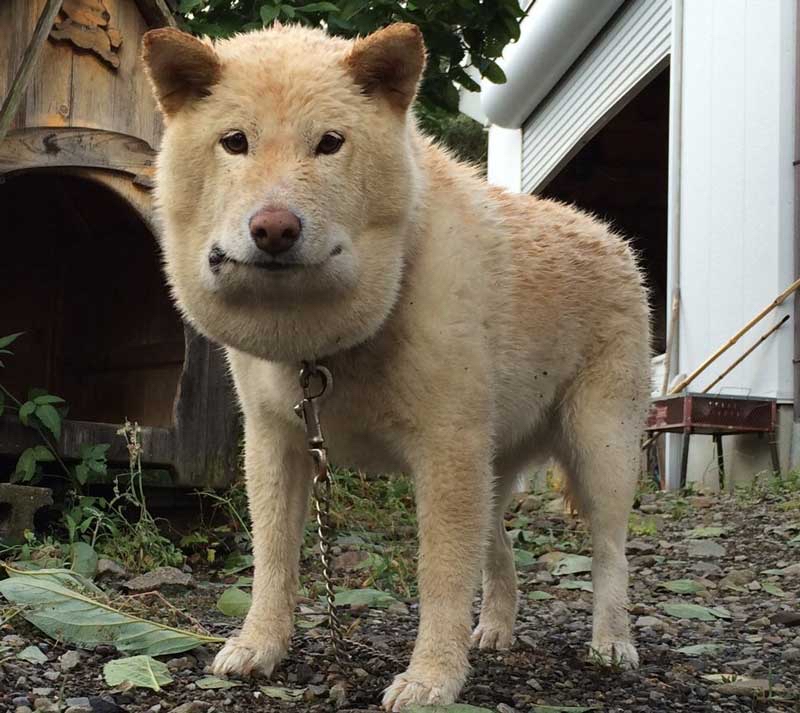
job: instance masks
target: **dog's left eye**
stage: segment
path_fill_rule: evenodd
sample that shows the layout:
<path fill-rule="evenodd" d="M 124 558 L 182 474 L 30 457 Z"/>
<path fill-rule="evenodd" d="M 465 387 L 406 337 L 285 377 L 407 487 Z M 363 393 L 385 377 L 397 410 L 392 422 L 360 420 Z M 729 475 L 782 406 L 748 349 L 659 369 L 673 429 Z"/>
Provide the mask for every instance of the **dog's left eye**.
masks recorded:
<path fill-rule="evenodd" d="M 339 151 L 345 140 L 343 136 L 337 132 L 327 132 L 321 138 L 316 148 L 316 155 L 323 154 L 327 155 L 334 154 Z"/>

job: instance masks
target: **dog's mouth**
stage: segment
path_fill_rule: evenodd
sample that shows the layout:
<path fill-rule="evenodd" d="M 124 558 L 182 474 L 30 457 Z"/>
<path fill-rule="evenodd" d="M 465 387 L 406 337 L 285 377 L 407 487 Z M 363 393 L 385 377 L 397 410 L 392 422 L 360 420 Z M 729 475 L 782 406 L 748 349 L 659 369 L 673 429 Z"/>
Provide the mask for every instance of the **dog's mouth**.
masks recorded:
<path fill-rule="evenodd" d="M 282 261 L 275 259 L 260 261 L 241 261 L 228 256 L 219 246 L 215 245 L 211 249 L 208 256 L 208 263 L 212 272 L 217 273 L 226 265 L 240 266 L 246 268 L 252 268 L 274 273 L 290 272 L 318 266 L 317 264 L 310 264 L 293 261 Z M 343 249 L 341 245 L 336 245 L 327 258 L 334 257 L 342 253 Z"/>

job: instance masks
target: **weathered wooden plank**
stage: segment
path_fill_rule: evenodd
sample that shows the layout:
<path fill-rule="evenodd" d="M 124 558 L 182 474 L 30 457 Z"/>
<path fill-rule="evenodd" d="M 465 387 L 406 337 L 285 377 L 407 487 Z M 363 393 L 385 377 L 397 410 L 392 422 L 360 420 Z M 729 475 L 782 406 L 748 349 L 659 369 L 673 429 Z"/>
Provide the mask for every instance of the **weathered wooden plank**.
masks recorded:
<path fill-rule="evenodd" d="M 147 22 L 152 27 L 170 26 L 175 27 L 177 24 L 171 11 L 167 4 L 164 0 L 136 0 L 136 3 L 141 13 Z"/>
<path fill-rule="evenodd" d="M 33 128 L 10 132 L 0 146 L 0 173 L 46 167 L 89 167 L 116 170 L 138 177 L 151 178 L 154 172 L 155 152 L 148 143 L 138 138 L 118 133 L 95 129 L 59 128 Z"/>
<path fill-rule="evenodd" d="M 175 408 L 176 468 L 178 485 L 189 486 L 224 487 L 231 484 L 238 474 L 240 427 L 238 409 L 222 348 L 208 341 L 187 325 L 185 329 L 186 341 L 186 356 Z"/>
<path fill-rule="evenodd" d="M 72 81 L 69 124 L 74 127 L 97 128 L 138 137 L 155 147 L 159 143 L 162 129 L 160 117 L 142 64 L 139 59 L 142 35 L 148 30 L 148 25 L 132 0 L 103 0 L 110 16 L 109 24 L 118 29 L 122 36 L 122 43 L 114 54 L 119 62 L 118 68 L 114 69 L 94 54 L 72 50 Z M 70 47 L 67 43 L 59 42 L 60 46 Z"/>
<path fill-rule="evenodd" d="M 4 137 L 9 129 L 24 96 L 31 76 L 41 54 L 43 46 L 61 6 L 61 0 L 47 0 L 44 8 L 40 16 L 13 82 L 0 110 L 0 142 Z"/>
<path fill-rule="evenodd" d="M 119 424 L 113 424 L 68 420 L 63 421 L 61 438 L 58 443 L 59 453 L 67 460 L 79 459 L 81 445 L 106 443 L 111 446 L 107 454 L 108 461 L 113 464 L 127 464 L 129 456 L 124 438 L 118 435 Z M 167 467 L 173 466 L 175 454 L 175 440 L 171 429 L 155 427 L 141 427 L 142 462 L 148 466 Z M 0 455 L 17 455 L 27 448 L 41 443 L 41 439 L 35 431 L 20 424 L 14 416 L 4 415 L 0 417 Z"/>

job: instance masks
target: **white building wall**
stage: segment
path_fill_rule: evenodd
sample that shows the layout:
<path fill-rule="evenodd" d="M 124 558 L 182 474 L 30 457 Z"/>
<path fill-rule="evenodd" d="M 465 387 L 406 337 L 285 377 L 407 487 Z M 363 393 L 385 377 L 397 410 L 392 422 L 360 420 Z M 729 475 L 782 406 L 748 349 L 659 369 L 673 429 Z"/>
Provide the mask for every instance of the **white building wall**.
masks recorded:
<path fill-rule="evenodd" d="M 796 0 L 684 0 L 682 115 L 679 239 L 680 243 L 679 276 L 681 299 L 678 366 L 684 374 L 694 369 L 793 281 L 793 158 L 796 20 Z M 792 399 L 793 319 L 740 365 L 714 391 L 775 397 L 787 401 Z M 725 439 L 726 464 L 732 480 L 741 481 L 769 467 L 767 449 L 752 437 L 734 437 Z M 689 388 L 699 391 L 793 306 L 790 300 L 759 324 Z M 711 486 L 716 483 L 716 467 L 709 438 L 692 437 L 688 478 Z M 672 486 L 677 485 L 677 449 L 670 448 L 668 479 Z M 785 427 L 779 440 L 785 463 L 789 434 Z"/>
<path fill-rule="evenodd" d="M 679 344 L 679 367 L 689 373 L 793 281 L 793 173 L 795 0 L 686 0 L 684 5 L 680 238 L 680 268 L 681 302 Z M 792 397 L 792 327 L 786 326 L 731 373 L 716 389 L 788 399 Z M 701 389 L 792 305 L 788 303 L 746 337 L 692 385 L 691 390 Z"/>
<path fill-rule="evenodd" d="M 514 192 L 521 192 L 521 177 L 522 133 L 520 129 L 506 129 L 494 125 L 489 128 L 487 178 L 490 184 L 500 186 Z"/>

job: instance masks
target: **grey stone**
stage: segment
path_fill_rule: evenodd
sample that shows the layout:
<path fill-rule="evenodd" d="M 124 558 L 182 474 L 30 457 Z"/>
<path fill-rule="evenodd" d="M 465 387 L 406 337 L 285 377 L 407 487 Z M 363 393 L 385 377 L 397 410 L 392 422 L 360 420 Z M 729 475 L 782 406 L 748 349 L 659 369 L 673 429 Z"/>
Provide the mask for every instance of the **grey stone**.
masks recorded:
<path fill-rule="evenodd" d="M 171 713 L 206 713 L 211 706 L 212 705 L 204 701 L 197 700 L 189 702 L 186 702 L 171 710 Z"/>
<path fill-rule="evenodd" d="M 174 672 L 186 669 L 193 669 L 197 663 L 195 658 L 191 656 L 183 656 L 171 659 L 166 662 L 166 665 L 169 670 Z"/>
<path fill-rule="evenodd" d="M 47 697 L 53 694 L 54 689 L 45 687 L 38 687 L 32 689 L 31 693 L 35 698 L 40 697 Z"/>
<path fill-rule="evenodd" d="M 77 651 L 71 650 L 64 653 L 60 658 L 60 667 L 61 671 L 71 671 L 79 665 L 81 660 L 81 654 Z"/>
<path fill-rule="evenodd" d="M 15 709 L 15 713 L 33 713 L 32 709 L 27 705 L 23 705 L 21 706 L 17 706 Z"/>
<path fill-rule="evenodd" d="M 333 565 L 335 570 L 344 571 L 352 571 L 358 569 L 359 565 L 366 561 L 369 557 L 368 553 L 360 550 L 352 550 L 343 553 L 333 560 Z"/>
<path fill-rule="evenodd" d="M 117 562 L 113 560 L 105 558 L 99 558 L 97 565 L 97 578 L 120 579 L 127 578 L 128 574 L 124 567 Z"/>
<path fill-rule="evenodd" d="M 60 672 L 55 670 L 49 670 L 42 674 L 43 678 L 51 682 L 55 682 L 60 676 Z"/>
<path fill-rule="evenodd" d="M 719 581 L 718 586 L 724 589 L 729 589 L 733 587 L 741 587 L 753 581 L 756 577 L 755 571 L 748 569 L 741 569 L 739 570 L 731 570 Z"/>
<path fill-rule="evenodd" d="M 88 697 L 70 697 L 72 698 L 67 698 L 65 702 L 67 706 L 79 707 L 83 707 L 87 708 L 91 711 L 91 703 Z"/>
<path fill-rule="evenodd" d="M 164 566 L 134 578 L 122 585 L 130 591 L 138 593 L 150 591 L 157 591 L 166 588 L 183 588 L 193 586 L 193 580 L 192 576 L 174 567 Z"/>
<path fill-rule="evenodd" d="M 662 629 L 666 627 L 664 621 L 657 617 L 653 616 L 640 616 L 635 623 L 636 628 L 645 628 Z"/>
<path fill-rule="evenodd" d="M 700 559 L 719 558 L 724 556 L 726 552 L 725 547 L 711 540 L 689 540 L 688 547 L 688 557 Z"/>
<path fill-rule="evenodd" d="M 338 708 L 343 707 L 347 702 L 347 694 L 345 686 L 342 682 L 338 682 L 331 687 L 329 693 L 329 700 Z"/>

